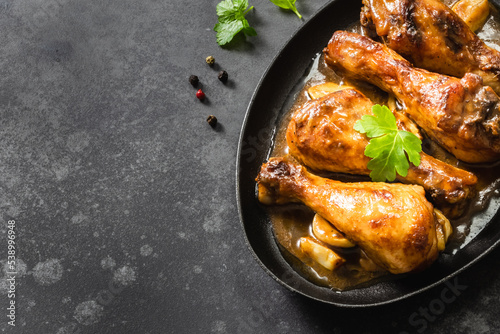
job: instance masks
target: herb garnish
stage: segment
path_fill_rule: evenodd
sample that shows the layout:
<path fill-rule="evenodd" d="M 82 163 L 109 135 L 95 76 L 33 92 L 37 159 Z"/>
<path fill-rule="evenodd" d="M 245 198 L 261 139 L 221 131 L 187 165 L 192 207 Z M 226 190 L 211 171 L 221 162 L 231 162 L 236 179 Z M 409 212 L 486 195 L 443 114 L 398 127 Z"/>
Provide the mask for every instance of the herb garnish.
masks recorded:
<path fill-rule="evenodd" d="M 249 22 L 245 19 L 245 15 L 254 7 L 247 8 L 249 5 L 248 0 L 223 0 L 217 5 L 216 9 L 218 17 L 218 22 L 213 29 L 217 32 L 216 38 L 219 45 L 224 45 L 228 43 L 241 31 L 246 35 L 251 36 L 256 36 L 257 34 L 254 28 L 250 27 Z"/>
<path fill-rule="evenodd" d="M 365 150 L 364 154 L 373 159 L 368 162 L 368 167 L 371 171 L 370 176 L 373 181 L 382 182 L 386 180 L 390 181 L 394 181 L 396 177 L 396 172 L 401 176 L 406 177 L 409 169 L 409 164 L 408 160 L 416 166 L 420 165 L 421 140 L 413 133 L 398 129 L 395 116 L 386 106 L 374 105 L 371 110 L 375 116 L 369 115 L 365 115 L 355 124 L 354 129 L 361 133 L 365 133 L 371 139 Z"/>
<path fill-rule="evenodd" d="M 270 0 L 272 3 L 281 8 L 286 9 L 292 10 L 299 18 L 302 18 L 302 16 L 298 11 L 295 4 L 296 0 Z"/>

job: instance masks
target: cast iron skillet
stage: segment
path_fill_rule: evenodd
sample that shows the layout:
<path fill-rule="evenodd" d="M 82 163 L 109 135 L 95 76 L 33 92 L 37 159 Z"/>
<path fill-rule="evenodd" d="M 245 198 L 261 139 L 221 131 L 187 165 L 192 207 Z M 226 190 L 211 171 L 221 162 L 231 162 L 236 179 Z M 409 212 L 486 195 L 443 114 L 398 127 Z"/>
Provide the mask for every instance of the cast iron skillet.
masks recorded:
<path fill-rule="evenodd" d="M 397 301 L 418 293 L 437 285 L 451 278 L 467 268 L 487 254 L 500 243 L 500 225 L 497 213 L 475 239 L 453 255 L 441 254 L 438 260 L 426 271 L 373 285 L 340 293 L 314 284 L 304 278 L 287 263 L 277 246 L 266 209 L 258 203 L 255 193 L 255 179 L 262 163 L 267 160 L 278 121 L 290 103 L 290 97 L 296 89 L 311 65 L 313 57 L 325 47 L 334 31 L 343 29 L 360 18 L 361 1 L 343 0 L 335 0 L 326 5 L 297 31 L 275 58 L 263 76 L 255 91 L 248 108 L 241 132 L 237 160 L 237 198 L 240 216 L 249 246 L 260 265 L 276 280 L 291 290 L 320 301 L 344 307 L 365 307 L 385 304 Z"/>

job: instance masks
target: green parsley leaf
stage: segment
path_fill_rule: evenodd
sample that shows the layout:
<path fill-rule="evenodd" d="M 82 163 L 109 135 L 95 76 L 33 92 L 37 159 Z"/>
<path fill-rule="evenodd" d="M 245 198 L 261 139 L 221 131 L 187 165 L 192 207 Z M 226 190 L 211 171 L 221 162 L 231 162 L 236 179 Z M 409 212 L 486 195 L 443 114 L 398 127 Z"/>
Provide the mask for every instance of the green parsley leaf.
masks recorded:
<path fill-rule="evenodd" d="M 281 8 L 286 9 L 292 10 L 299 18 L 302 18 L 302 16 L 298 11 L 295 5 L 296 0 L 270 0 L 272 3 Z"/>
<path fill-rule="evenodd" d="M 417 166 L 420 164 L 421 141 L 415 134 L 398 129 L 395 116 L 386 106 L 375 105 L 371 108 L 374 115 L 365 115 L 355 124 L 354 129 L 360 133 L 364 133 L 371 139 L 365 150 L 364 154 L 372 159 L 368 164 L 368 169 L 371 170 L 370 177 L 374 182 L 394 181 L 397 173 L 403 177 L 407 176 L 410 162 Z"/>
<path fill-rule="evenodd" d="M 218 21 L 214 27 L 214 29 L 217 33 L 216 38 L 219 45 L 224 45 L 228 43 L 241 31 L 248 36 L 253 36 L 257 35 L 255 29 L 251 27 L 245 17 L 245 16 L 253 7 L 248 8 L 249 5 L 248 0 L 223 0 L 217 5 L 216 10 L 218 17 Z"/>

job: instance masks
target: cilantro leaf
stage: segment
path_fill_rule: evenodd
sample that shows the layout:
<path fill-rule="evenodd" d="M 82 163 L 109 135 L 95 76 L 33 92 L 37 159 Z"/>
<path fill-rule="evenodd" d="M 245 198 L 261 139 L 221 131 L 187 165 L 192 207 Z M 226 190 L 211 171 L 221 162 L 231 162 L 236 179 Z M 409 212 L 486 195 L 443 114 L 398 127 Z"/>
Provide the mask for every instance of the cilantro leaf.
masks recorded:
<path fill-rule="evenodd" d="M 218 21 L 214 27 L 214 29 L 217 33 L 216 38 L 219 45 L 224 45 L 228 43 L 241 31 L 248 36 L 253 36 L 257 35 L 255 29 L 251 27 L 245 17 L 245 16 L 253 7 L 248 8 L 249 5 L 248 0 L 223 0 L 217 5 L 216 10 L 218 17 Z"/>
<path fill-rule="evenodd" d="M 214 29 L 217 33 L 216 38 L 218 45 L 224 45 L 228 43 L 232 40 L 235 35 L 243 29 L 243 23 L 240 21 L 227 21 L 225 22 L 220 22 L 215 25 Z"/>
<path fill-rule="evenodd" d="M 296 0 L 270 0 L 272 3 L 281 8 L 286 9 L 292 10 L 299 18 L 302 18 L 302 16 L 298 11 L 295 4 Z"/>
<path fill-rule="evenodd" d="M 256 36 L 257 34 L 257 33 L 254 28 L 250 27 L 250 26 L 247 20 L 244 20 L 243 23 L 243 31 L 246 35 L 251 36 Z"/>
<path fill-rule="evenodd" d="M 417 166 L 420 164 L 421 141 L 417 136 L 412 133 L 398 129 L 395 117 L 391 111 L 385 106 L 376 105 L 371 108 L 374 115 L 365 115 L 355 124 L 354 129 L 360 133 L 364 133 L 371 139 L 364 152 L 366 156 L 373 159 L 368 162 L 368 167 L 371 171 L 370 176 L 373 181 L 382 182 L 386 180 L 390 181 L 394 181 L 396 177 L 396 173 L 404 177 L 407 176 L 410 162 Z"/>
<path fill-rule="evenodd" d="M 375 116 L 369 115 L 365 115 L 360 119 L 362 120 L 355 123 L 354 129 L 361 133 L 366 133 L 369 138 L 377 137 L 387 133 L 393 132 L 398 130 L 395 117 L 393 114 L 386 106 L 375 105 L 372 107 L 372 111 Z"/>

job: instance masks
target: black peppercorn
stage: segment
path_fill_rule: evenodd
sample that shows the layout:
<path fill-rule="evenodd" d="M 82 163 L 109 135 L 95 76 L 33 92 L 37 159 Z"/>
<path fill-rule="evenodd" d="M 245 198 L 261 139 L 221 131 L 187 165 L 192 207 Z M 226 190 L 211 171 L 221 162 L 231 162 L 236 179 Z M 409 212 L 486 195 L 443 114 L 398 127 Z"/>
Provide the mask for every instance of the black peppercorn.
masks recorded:
<path fill-rule="evenodd" d="M 224 70 L 223 70 L 219 72 L 218 77 L 219 80 L 224 83 L 227 82 L 228 78 L 228 73 Z"/>
<path fill-rule="evenodd" d="M 209 125 L 213 128 L 215 128 L 217 124 L 217 119 L 214 115 L 210 115 L 209 117 L 208 115 L 207 121 Z"/>
<path fill-rule="evenodd" d="M 195 75 L 191 75 L 189 78 L 189 81 L 192 86 L 197 86 L 199 82 L 199 78 Z"/>

